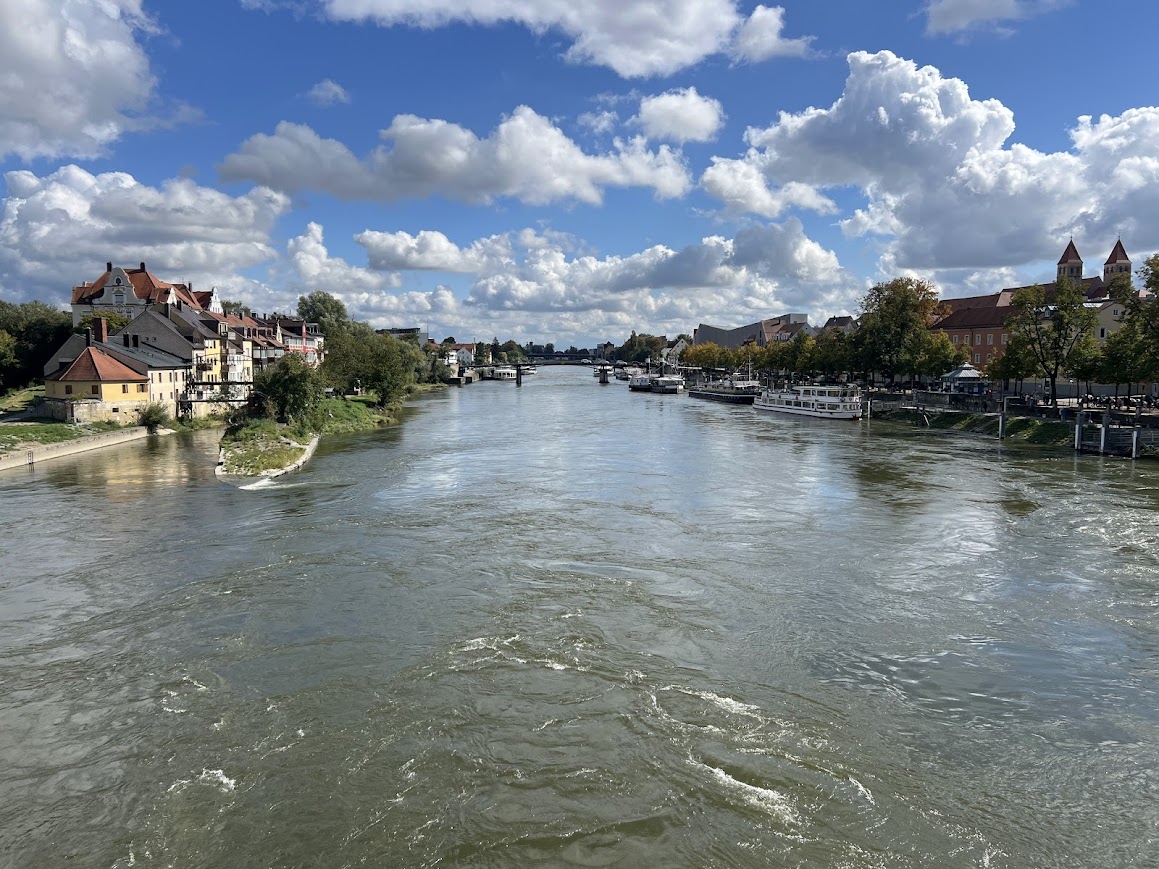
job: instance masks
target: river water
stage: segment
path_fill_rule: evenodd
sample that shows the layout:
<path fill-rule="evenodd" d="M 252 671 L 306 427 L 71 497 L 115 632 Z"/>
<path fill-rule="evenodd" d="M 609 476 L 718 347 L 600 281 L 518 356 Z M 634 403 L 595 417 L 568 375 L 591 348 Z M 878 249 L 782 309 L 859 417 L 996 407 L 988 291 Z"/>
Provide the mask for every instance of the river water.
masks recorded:
<path fill-rule="evenodd" d="M 792 419 L 675 396 L 632 395 L 621 382 L 601 387 L 586 368 L 547 368 L 523 381 L 445 390 L 417 400 L 401 427 L 327 440 L 302 473 L 245 491 L 214 480 L 215 432 L 162 438 L 0 475 L 0 865 L 7 867 L 782 867 L 1115 867 L 1159 864 L 1159 465 L 999 447 L 993 441 L 942 437 L 881 425 Z"/>

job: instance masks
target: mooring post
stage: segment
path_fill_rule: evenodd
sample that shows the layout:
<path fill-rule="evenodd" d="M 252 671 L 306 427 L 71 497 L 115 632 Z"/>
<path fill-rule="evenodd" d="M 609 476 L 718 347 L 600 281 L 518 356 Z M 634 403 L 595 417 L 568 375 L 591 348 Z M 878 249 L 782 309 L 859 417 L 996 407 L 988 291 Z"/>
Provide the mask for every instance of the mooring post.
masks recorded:
<path fill-rule="evenodd" d="M 1133 429 L 1132 434 L 1132 448 L 1131 455 L 1132 459 L 1138 459 L 1140 452 L 1141 427 L 1137 424 Z"/>
<path fill-rule="evenodd" d="M 999 417 L 999 430 L 998 434 L 999 440 L 1004 440 L 1006 433 L 1007 396 L 1004 396 L 1002 400 L 1002 408 Z"/>
<path fill-rule="evenodd" d="M 1101 454 L 1105 453 L 1105 449 L 1110 419 L 1110 413 L 1108 411 L 1104 413 L 1100 433 L 1100 442 L 1099 453 Z"/>
<path fill-rule="evenodd" d="M 522 384 L 522 366 L 518 365 L 516 367 L 516 384 L 519 388 Z"/>
<path fill-rule="evenodd" d="M 1076 423 L 1074 441 L 1074 449 L 1077 451 L 1081 451 L 1082 443 L 1082 434 L 1084 423 L 1084 412 L 1080 410 L 1076 414 Z"/>

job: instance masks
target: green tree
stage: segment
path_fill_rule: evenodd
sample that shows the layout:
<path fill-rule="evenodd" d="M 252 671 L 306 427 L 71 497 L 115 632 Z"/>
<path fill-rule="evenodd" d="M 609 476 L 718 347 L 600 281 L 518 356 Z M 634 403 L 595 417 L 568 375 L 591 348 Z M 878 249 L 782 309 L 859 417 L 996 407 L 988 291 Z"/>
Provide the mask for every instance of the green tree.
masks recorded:
<path fill-rule="evenodd" d="M 1015 292 L 1011 304 L 1013 312 L 1006 324 L 1011 333 L 1026 343 L 1030 353 L 1049 381 L 1052 404 L 1057 407 L 1057 380 L 1074 348 L 1093 330 L 1097 322 L 1097 314 L 1085 306 L 1085 297 L 1081 285 L 1067 278 L 1059 278 L 1049 298 L 1042 286 L 1026 287 Z"/>
<path fill-rule="evenodd" d="M 102 313 L 91 312 L 83 315 L 73 331 L 78 334 L 84 335 L 88 329 L 93 328 L 93 322 L 100 317 L 106 320 L 108 334 L 113 334 L 119 331 L 131 322 L 131 316 L 114 311 L 110 311 Z"/>
<path fill-rule="evenodd" d="M 1129 319 L 1107 338 L 1102 348 L 1100 378 L 1103 383 L 1114 384 L 1117 398 L 1119 385 L 1137 383 L 1150 379 L 1156 375 L 1156 356 L 1145 336 L 1144 323 L 1139 319 Z"/>
<path fill-rule="evenodd" d="M 1090 393 L 1090 386 L 1092 382 L 1101 380 L 1105 365 L 1103 350 L 1098 341 L 1092 334 L 1088 334 L 1079 342 L 1075 345 L 1067 359 L 1064 369 L 1066 376 L 1086 385 L 1086 392 Z"/>
<path fill-rule="evenodd" d="M 835 377 L 850 370 L 852 362 L 851 355 L 852 348 L 849 335 L 843 329 L 830 327 L 822 330 L 816 339 L 816 347 L 814 359 L 816 368 L 823 374 L 829 377 Z"/>
<path fill-rule="evenodd" d="M 1152 254 L 1136 272 L 1148 293 L 1142 295 L 1132 287 L 1130 280 L 1121 275 L 1113 280 L 1110 289 L 1111 298 L 1120 304 L 1124 310 L 1122 325 L 1134 329 L 1141 344 L 1153 358 L 1159 358 L 1159 254 Z"/>
<path fill-rule="evenodd" d="M 0 330 L 0 393 L 4 392 L 8 385 L 6 381 L 7 374 L 16 364 L 17 358 L 16 347 L 17 343 L 15 338 L 6 331 Z"/>
<path fill-rule="evenodd" d="M 347 311 L 343 302 L 336 297 L 323 291 L 317 290 L 306 296 L 302 296 L 298 298 L 297 313 L 298 317 L 308 322 L 317 323 L 323 334 L 328 336 L 331 330 L 348 321 Z"/>
<path fill-rule="evenodd" d="M 785 367 L 793 374 L 809 376 L 814 371 L 816 350 L 816 341 L 805 329 L 801 329 L 787 344 L 787 351 L 785 355 Z"/>
<path fill-rule="evenodd" d="M 221 305 L 224 313 L 228 315 L 240 316 L 247 316 L 252 315 L 252 309 L 247 305 L 239 301 L 227 300 L 222 300 Z"/>
<path fill-rule="evenodd" d="M 1017 335 L 1011 335 L 1004 352 L 986 368 L 986 373 L 991 379 L 1003 381 L 1004 389 L 1008 389 L 1011 381 L 1018 382 L 1018 391 L 1021 392 L 1022 381 L 1027 377 L 1041 376 L 1041 370 L 1029 346 L 1028 342 Z M 963 361 L 968 361 L 968 351 L 962 347 L 958 352 L 966 357 Z"/>
<path fill-rule="evenodd" d="M 16 304 L 0 300 L 0 331 L 7 333 L 14 343 L 7 353 L 11 360 L 7 365 L 0 363 L 0 380 L 6 389 L 21 388 L 42 378 L 44 366 L 70 335 L 72 328 L 71 315 L 37 301 Z"/>
<path fill-rule="evenodd" d="M 254 379 L 254 390 L 268 398 L 276 408 L 279 417 L 285 420 L 299 422 L 307 420 L 323 396 L 323 385 L 319 373 L 308 364 L 302 354 L 287 353 L 270 367 L 256 375 Z"/>
<path fill-rule="evenodd" d="M 914 351 L 922 346 L 922 333 L 927 331 L 938 310 L 938 292 L 931 282 L 910 277 L 901 277 L 872 287 L 862 302 L 862 314 L 856 340 L 859 358 L 864 369 L 869 372 L 878 371 L 891 381 L 921 354 Z"/>

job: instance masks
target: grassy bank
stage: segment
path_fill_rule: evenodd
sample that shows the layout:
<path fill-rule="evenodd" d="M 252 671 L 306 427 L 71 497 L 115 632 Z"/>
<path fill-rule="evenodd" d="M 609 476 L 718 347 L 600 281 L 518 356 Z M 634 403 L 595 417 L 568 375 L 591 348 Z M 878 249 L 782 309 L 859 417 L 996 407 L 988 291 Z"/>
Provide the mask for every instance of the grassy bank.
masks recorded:
<path fill-rule="evenodd" d="M 912 409 L 898 409 L 874 413 L 873 419 L 904 423 L 933 430 L 960 432 L 997 438 L 999 426 L 998 416 L 994 414 L 970 413 L 940 413 L 928 410 L 920 412 Z M 1039 446 L 1062 447 L 1073 445 L 1074 437 L 1073 423 L 1016 416 L 1007 420 L 1005 441 Z"/>
<path fill-rule="evenodd" d="M 43 384 L 9 392 L 0 397 L 0 413 L 20 412 L 26 410 L 36 402 L 44 398 L 45 390 Z"/>
<path fill-rule="evenodd" d="M 126 428 L 115 423 L 107 423 L 99 422 L 81 425 L 47 420 L 30 420 L 0 424 L 0 453 L 4 453 L 27 446 L 50 444 L 74 440 L 90 435 Z"/>
<path fill-rule="evenodd" d="M 255 476 L 286 467 L 301 458 L 309 441 L 316 435 L 364 431 L 399 423 L 402 413 L 403 399 L 379 408 L 376 395 L 322 399 L 312 422 L 301 425 L 283 425 L 267 419 L 250 420 L 228 427 L 221 441 L 224 457 L 224 473 L 233 476 Z M 443 387 L 428 385 L 412 387 L 411 395 Z"/>

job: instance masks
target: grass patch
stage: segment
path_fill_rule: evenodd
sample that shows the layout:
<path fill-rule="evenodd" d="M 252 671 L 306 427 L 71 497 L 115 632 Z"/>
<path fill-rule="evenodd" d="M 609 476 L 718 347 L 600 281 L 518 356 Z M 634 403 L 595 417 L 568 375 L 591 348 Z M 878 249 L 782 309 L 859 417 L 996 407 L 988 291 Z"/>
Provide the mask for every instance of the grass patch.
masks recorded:
<path fill-rule="evenodd" d="M 242 443 L 236 443 L 225 450 L 224 471 L 227 475 L 242 476 L 255 476 L 267 471 L 277 470 L 286 467 L 301 457 L 305 451 L 304 447 L 287 446 L 279 442 L 273 444 L 254 441 Z"/>
<path fill-rule="evenodd" d="M 928 410 L 921 412 L 910 409 L 897 409 L 881 412 L 875 412 L 872 418 L 902 423 L 909 423 L 921 428 L 927 427 L 932 430 L 953 431 L 997 438 L 999 429 L 998 414 L 966 413 L 942 413 Z M 1074 432 L 1072 423 L 1055 420 L 1046 420 L 1035 418 L 1016 417 L 1007 419 L 1005 440 L 1039 446 L 1065 446 L 1073 444 Z"/>
<path fill-rule="evenodd" d="M 26 410 L 44 398 L 45 390 L 43 384 L 22 389 L 14 390 L 0 397 L 0 413 L 19 412 Z"/>
<path fill-rule="evenodd" d="M 90 435 L 132 427 L 121 426 L 113 422 L 98 422 L 82 425 L 53 421 L 22 421 L 0 424 L 0 453 L 8 452 L 25 446 L 51 444 L 74 440 Z"/>

